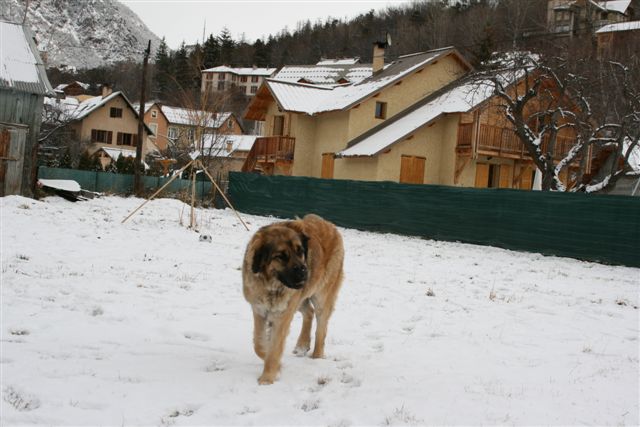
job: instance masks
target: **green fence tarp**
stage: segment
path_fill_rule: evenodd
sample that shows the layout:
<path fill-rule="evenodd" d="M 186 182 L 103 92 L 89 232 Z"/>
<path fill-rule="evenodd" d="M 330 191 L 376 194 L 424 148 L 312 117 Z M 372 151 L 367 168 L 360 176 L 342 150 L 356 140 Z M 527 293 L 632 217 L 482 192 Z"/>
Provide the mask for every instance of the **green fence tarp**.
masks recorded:
<path fill-rule="evenodd" d="M 574 193 L 538 192 L 502 189 L 478 189 L 423 185 L 408 185 L 389 182 L 370 182 L 262 175 L 231 172 L 229 190 L 231 201 L 238 210 L 252 214 L 291 218 L 314 212 L 344 227 L 365 230 L 396 233 L 446 241 L 457 241 L 608 263 L 640 267 L 640 198 Z"/>
<path fill-rule="evenodd" d="M 105 172 L 87 171 L 71 169 L 40 167 L 38 171 L 38 177 L 45 179 L 64 179 L 77 181 L 83 190 L 120 194 L 129 194 L 133 193 L 134 176 L 126 174 L 118 174 Z M 182 179 L 175 179 L 168 187 L 164 189 L 160 197 L 164 194 L 171 194 L 183 191 L 190 191 L 192 184 L 190 180 Z M 166 184 L 170 179 L 169 177 L 164 177 L 142 176 L 143 187 L 149 191 L 156 190 Z M 201 199 L 211 196 L 212 190 L 212 185 L 210 181 L 198 180 L 196 183 L 196 198 Z"/>

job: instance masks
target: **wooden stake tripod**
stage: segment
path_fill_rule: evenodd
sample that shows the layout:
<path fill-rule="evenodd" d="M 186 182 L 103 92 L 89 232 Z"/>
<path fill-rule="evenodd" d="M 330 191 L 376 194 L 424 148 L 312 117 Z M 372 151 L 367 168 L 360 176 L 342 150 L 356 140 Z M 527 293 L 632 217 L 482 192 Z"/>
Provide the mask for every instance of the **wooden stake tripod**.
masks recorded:
<path fill-rule="evenodd" d="M 250 230 L 231 203 L 217 184 L 211 175 L 198 158 L 196 157 L 184 166 L 173 175 L 170 180 L 166 183 L 144 202 L 120 222 L 124 223 L 145 205 L 159 194 L 189 167 L 196 167 L 204 172 L 216 189 L 221 194 L 227 205 L 231 208 L 248 232 Z M 196 174 L 192 173 L 191 203 L 190 228 L 195 229 L 195 197 L 196 179 L 195 181 Z"/>

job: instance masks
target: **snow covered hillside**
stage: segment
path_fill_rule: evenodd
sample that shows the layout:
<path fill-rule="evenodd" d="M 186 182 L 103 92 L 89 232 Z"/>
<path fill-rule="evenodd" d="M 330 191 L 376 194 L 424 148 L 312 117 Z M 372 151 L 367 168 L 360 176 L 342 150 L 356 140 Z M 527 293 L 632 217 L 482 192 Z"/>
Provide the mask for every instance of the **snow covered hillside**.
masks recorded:
<path fill-rule="evenodd" d="M 31 29 L 35 33 L 39 50 L 46 53 L 47 66 L 70 66 L 80 69 L 97 67 L 121 61 L 132 60 L 140 63 L 149 39 L 152 44 L 152 49 L 157 49 L 161 40 L 142 22 L 138 16 L 125 5 L 115 0 L 70 1 L 50 0 L 30 0 L 29 5 L 29 12 L 26 19 Z M 25 0 L 1 0 L 0 5 L 0 19 L 22 23 L 25 11 Z"/>
<path fill-rule="evenodd" d="M 325 359 L 297 358 L 291 353 L 300 324 L 299 314 L 291 330 L 279 380 L 269 387 L 256 384 L 262 365 L 252 348 L 252 316 L 241 292 L 240 264 L 249 235 L 230 210 L 199 210 L 200 232 L 212 235 L 214 243 L 200 242 L 198 234 L 178 224 L 183 208 L 185 223 L 189 212 L 179 200 L 154 200 L 123 226 L 121 219 L 141 203 L 141 199 L 108 197 L 74 204 L 54 197 L 39 201 L 13 196 L 0 199 L 2 218 L 2 269 L 1 314 L 2 424 L 85 425 L 416 425 L 434 424 L 639 425 L 639 303 L 640 270 L 470 245 L 341 229 L 346 247 L 345 281 L 329 329 Z M 274 219 L 243 215 L 253 232 Z"/>

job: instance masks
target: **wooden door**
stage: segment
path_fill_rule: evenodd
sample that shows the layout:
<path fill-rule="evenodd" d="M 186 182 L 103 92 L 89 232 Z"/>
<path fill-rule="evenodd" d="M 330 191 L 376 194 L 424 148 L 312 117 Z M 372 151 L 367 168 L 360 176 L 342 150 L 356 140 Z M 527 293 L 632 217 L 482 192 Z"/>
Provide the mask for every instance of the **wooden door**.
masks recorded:
<path fill-rule="evenodd" d="M 424 157 L 402 155 L 401 160 L 400 183 L 420 184 L 424 184 L 425 161 Z"/>
<path fill-rule="evenodd" d="M 323 153 L 322 156 L 322 161 L 321 178 L 332 179 L 334 175 L 334 153 Z"/>
<path fill-rule="evenodd" d="M 499 170 L 499 175 L 498 188 L 511 188 L 512 186 L 513 172 L 512 174 L 513 168 L 511 165 L 501 164 Z"/>
<path fill-rule="evenodd" d="M 485 163 L 476 163 L 476 167 L 475 188 L 487 188 L 489 181 L 489 165 Z"/>
<path fill-rule="evenodd" d="M 272 135 L 275 136 L 280 136 L 284 135 L 284 116 L 280 116 L 278 115 L 274 117 L 273 127 L 273 131 Z"/>
<path fill-rule="evenodd" d="M 520 189 L 530 190 L 532 189 L 534 173 L 534 169 L 530 166 L 523 167 L 524 170 L 521 172 L 521 176 L 519 186 Z"/>
<path fill-rule="evenodd" d="M 0 125 L 0 196 L 15 195 L 21 194 L 23 175 L 24 153 L 28 128 L 6 127 Z"/>

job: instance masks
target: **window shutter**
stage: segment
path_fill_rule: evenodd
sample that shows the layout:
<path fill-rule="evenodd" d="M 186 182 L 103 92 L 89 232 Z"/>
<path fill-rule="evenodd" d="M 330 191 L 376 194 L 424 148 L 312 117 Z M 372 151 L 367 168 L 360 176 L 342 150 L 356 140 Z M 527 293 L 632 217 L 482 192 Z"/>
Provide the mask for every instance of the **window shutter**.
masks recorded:
<path fill-rule="evenodd" d="M 108 144 L 112 144 L 113 137 L 112 139 L 113 132 L 112 131 L 108 131 L 107 134 L 107 140 L 105 142 Z"/>
<path fill-rule="evenodd" d="M 97 130 L 93 129 L 91 131 L 91 141 L 93 142 L 97 141 Z"/>
<path fill-rule="evenodd" d="M 121 132 L 117 132 L 117 145 L 122 145 L 122 138 L 123 136 Z"/>

